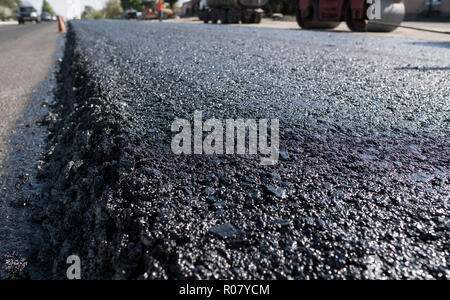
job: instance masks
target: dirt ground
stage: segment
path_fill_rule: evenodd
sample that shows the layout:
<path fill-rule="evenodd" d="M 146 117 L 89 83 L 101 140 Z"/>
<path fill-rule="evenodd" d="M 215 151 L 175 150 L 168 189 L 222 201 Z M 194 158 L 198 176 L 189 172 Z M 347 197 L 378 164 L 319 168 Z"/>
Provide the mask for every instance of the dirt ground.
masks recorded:
<path fill-rule="evenodd" d="M 422 31 L 406 28 L 398 28 L 394 31 L 390 33 L 355 33 L 350 31 L 343 21 L 338 27 L 328 31 L 335 32 L 341 32 L 347 34 L 349 34 L 379 36 L 389 37 L 404 38 L 419 40 L 442 42 L 450 42 L 450 34 L 444 34 Z M 291 20 L 275 20 L 266 18 L 259 24 L 248 24 L 230 25 L 233 26 L 258 27 L 294 30 L 301 30 L 292 16 Z M 415 27 L 429 30 L 444 31 L 450 31 L 450 23 L 446 22 L 420 22 L 404 21 L 401 26 Z M 196 17 L 194 18 L 188 18 L 168 20 L 167 22 L 175 22 L 202 23 Z"/>

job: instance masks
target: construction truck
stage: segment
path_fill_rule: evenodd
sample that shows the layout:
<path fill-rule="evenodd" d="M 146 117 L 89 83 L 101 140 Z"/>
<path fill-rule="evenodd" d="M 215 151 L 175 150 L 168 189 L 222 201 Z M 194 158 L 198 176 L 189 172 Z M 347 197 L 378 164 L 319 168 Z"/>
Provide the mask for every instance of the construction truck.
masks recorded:
<path fill-rule="evenodd" d="M 211 22 L 216 25 L 220 21 L 221 24 L 238 24 L 239 22 L 246 23 L 260 23 L 262 18 L 263 10 L 261 9 L 269 0 L 201 0 L 200 5 L 200 19 L 205 23 Z"/>
<path fill-rule="evenodd" d="M 363 32 L 367 31 L 380 32 L 389 32 L 394 30 L 400 25 L 404 18 L 405 14 L 405 7 L 402 0 L 298 0 L 297 18 L 297 22 L 300 27 L 304 29 L 329 28 L 334 28 L 338 26 L 340 22 L 345 21 L 347 25 L 352 31 Z"/>

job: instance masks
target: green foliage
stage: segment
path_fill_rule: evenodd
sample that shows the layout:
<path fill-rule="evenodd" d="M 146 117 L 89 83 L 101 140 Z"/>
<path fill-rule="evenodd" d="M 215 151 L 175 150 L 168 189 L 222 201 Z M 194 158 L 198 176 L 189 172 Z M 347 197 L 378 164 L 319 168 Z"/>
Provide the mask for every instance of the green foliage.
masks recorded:
<path fill-rule="evenodd" d="M 20 4 L 20 0 L 0 0 L 0 19 L 1 21 L 5 21 L 11 19 L 16 19 L 16 14 L 19 8 Z"/>
<path fill-rule="evenodd" d="M 0 0 L 0 20 L 15 19 L 16 19 L 16 14 L 20 5 L 21 0 Z"/>
<path fill-rule="evenodd" d="M 105 18 L 112 19 L 120 18 L 122 13 L 123 13 L 123 9 L 121 4 L 119 0 L 109 0 L 106 4 L 104 10 L 103 8 Z"/>
<path fill-rule="evenodd" d="M 96 10 L 91 6 L 86 6 L 84 12 L 83 12 L 81 17 L 82 19 L 91 20 L 95 20 L 107 18 L 110 19 L 120 18 L 122 13 L 123 13 L 123 9 L 119 0 L 108 0 L 108 1 L 105 5 L 105 7 L 101 10 Z"/>
<path fill-rule="evenodd" d="M 175 3 L 179 0 L 165 0 L 166 3 L 169 3 L 170 8 L 173 9 L 174 9 L 174 7 Z"/>
<path fill-rule="evenodd" d="M 143 7 L 143 0 L 120 0 L 122 6 L 124 10 L 129 9 L 134 9 L 138 11 L 142 11 Z"/>
<path fill-rule="evenodd" d="M 5 21 L 13 17 L 12 10 L 9 8 L 2 6 L 0 6 L 0 21 Z"/>
<path fill-rule="evenodd" d="M 104 18 L 103 13 L 101 10 L 96 10 L 91 6 L 86 6 L 84 11 L 83 12 L 81 17 L 82 19 L 91 20 L 103 19 Z"/>
<path fill-rule="evenodd" d="M 50 4 L 49 4 L 47 0 L 43 0 L 42 8 L 42 12 L 46 12 L 52 15 L 56 15 L 55 11 L 53 9 Z"/>
<path fill-rule="evenodd" d="M 6 7 L 14 11 L 17 11 L 17 9 L 20 5 L 21 0 L 0 0 L 0 6 Z"/>

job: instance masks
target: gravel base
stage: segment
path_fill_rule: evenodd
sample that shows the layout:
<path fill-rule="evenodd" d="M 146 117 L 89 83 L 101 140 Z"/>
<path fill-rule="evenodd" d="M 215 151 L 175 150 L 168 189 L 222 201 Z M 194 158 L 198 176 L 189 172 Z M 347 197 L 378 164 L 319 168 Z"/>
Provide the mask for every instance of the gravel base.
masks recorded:
<path fill-rule="evenodd" d="M 48 117 L 50 136 L 46 165 L 41 175 L 47 184 L 41 198 L 33 204 L 30 216 L 46 233 L 37 244 L 29 271 L 32 277 L 65 278 L 66 257 L 76 254 L 81 257 L 84 279 L 292 279 L 449 279 L 449 137 L 448 118 L 450 91 L 447 83 L 449 52 L 444 48 L 398 40 L 303 31 L 259 30 L 236 27 L 114 21 L 90 22 L 72 22 L 60 75 L 59 100 Z M 170 149 L 170 124 L 177 117 L 192 118 L 194 109 L 204 110 L 204 118 L 279 118 L 282 126 L 281 142 L 282 160 L 274 167 L 262 167 L 257 156 L 175 156 Z M 47 275 L 34 273 L 45 266 Z"/>

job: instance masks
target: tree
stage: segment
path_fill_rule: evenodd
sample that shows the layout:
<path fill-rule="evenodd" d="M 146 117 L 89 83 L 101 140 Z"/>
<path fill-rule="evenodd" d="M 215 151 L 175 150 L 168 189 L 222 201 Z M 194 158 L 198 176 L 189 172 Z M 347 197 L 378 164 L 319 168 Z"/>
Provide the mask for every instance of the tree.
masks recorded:
<path fill-rule="evenodd" d="M 6 7 L 0 5 L 0 21 L 5 21 L 13 17 L 12 10 L 10 8 Z"/>
<path fill-rule="evenodd" d="M 16 18 L 16 14 L 20 5 L 21 1 L 19 0 L 0 0 L 0 9 L 1 19 L 4 20 L 11 18 Z"/>
<path fill-rule="evenodd" d="M 81 18 L 87 20 L 94 20 L 103 19 L 104 17 L 103 11 L 99 10 L 101 11 L 96 10 L 91 6 L 85 6 L 85 9 L 82 14 Z"/>
<path fill-rule="evenodd" d="M 134 9 L 138 11 L 142 11 L 143 6 L 142 4 L 143 0 L 120 0 L 122 8 L 126 10 L 129 9 Z"/>
<path fill-rule="evenodd" d="M 121 4 L 119 0 L 109 0 L 106 4 L 104 9 L 103 9 L 105 17 L 105 18 L 112 19 L 120 18 L 123 12 L 123 9 Z"/>
<path fill-rule="evenodd" d="M 177 1 L 178 0 L 166 0 L 165 2 L 169 3 L 170 9 L 174 10 L 172 9 L 174 9 L 174 6 Z"/>
<path fill-rule="evenodd" d="M 20 5 L 21 1 L 19 0 L 1 0 L 0 3 L 0 5 L 8 8 L 13 10 L 17 10 L 17 9 Z"/>
<path fill-rule="evenodd" d="M 53 9 L 50 4 L 49 4 L 47 0 L 43 0 L 42 9 L 42 13 L 46 12 L 47 13 L 51 14 L 52 15 L 56 15 L 55 11 Z"/>
<path fill-rule="evenodd" d="M 95 10 L 92 6 L 85 6 L 85 8 L 83 12 L 82 11 L 81 19 L 87 20 L 85 19 L 90 19 L 89 17 L 92 15 Z"/>
<path fill-rule="evenodd" d="M 95 20 L 107 18 L 112 19 L 116 18 L 120 18 L 123 11 L 122 7 L 119 0 L 108 0 L 108 1 L 103 9 L 99 10 L 94 9 L 92 6 L 85 6 L 85 10 L 83 12 L 81 16 L 82 19 L 89 20 Z"/>

